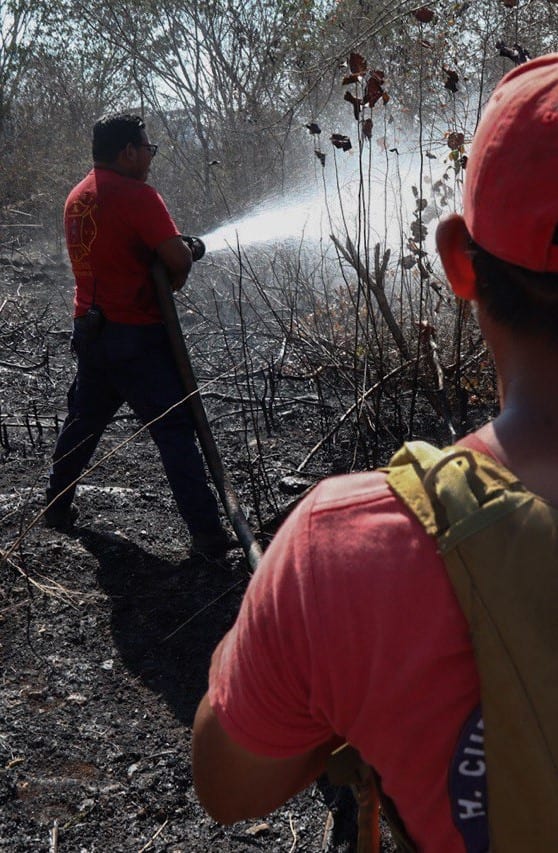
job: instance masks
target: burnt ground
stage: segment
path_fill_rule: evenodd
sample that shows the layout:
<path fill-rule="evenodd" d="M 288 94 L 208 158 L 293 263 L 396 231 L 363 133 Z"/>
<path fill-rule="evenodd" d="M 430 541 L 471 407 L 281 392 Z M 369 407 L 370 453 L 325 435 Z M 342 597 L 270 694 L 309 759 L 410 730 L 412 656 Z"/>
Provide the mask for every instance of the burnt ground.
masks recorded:
<path fill-rule="evenodd" d="M 190 762 L 191 727 L 197 704 L 205 691 L 211 652 L 234 620 L 250 574 L 242 551 L 233 551 L 222 567 L 188 558 L 188 536 L 175 507 L 155 449 L 146 433 L 137 436 L 83 479 L 78 498 L 80 517 L 71 534 L 47 530 L 38 519 L 54 440 L 65 411 L 65 394 L 74 369 L 68 346 L 72 284 L 65 264 L 44 256 L 29 258 L 16 253 L 0 265 L 0 363 L 1 403 L 0 546 L 9 559 L 3 563 L 0 590 L 0 650 L 2 662 L 0 694 L 0 848 L 15 853 L 31 851 L 256 851 L 346 851 L 354 849 L 354 809 L 351 794 L 315 786 L 267 818 L 223 828 L 203 813 L 193 790 Z M 239 471 L 241 432 L 215 433 L 247 515 L 253 519 L 249 479 Z M 122 410 L 106 433 L 95 460 L 107 454 L 139 428 L 130 412 Z M 268 450 L 273 460 L 277 442 L 270 439 Z M 277 461 L 279 471 L 291 464 Z"/>
<path fill-rule="evenodd" d="M 146 446 L 137 459 L 145 485 L 129 488 L 125 471 L 112 473 L 110 485 L 91 485 L 80 493 L 80 521 L 70 536 L 34 527 L 13 559 L 39 586 L 8 570 L 2 592 L 0 635 L 2 654 L 0 761 L 0 848 L 15 852 L 52 850 L 53 828 L 58 827 L 58 851 L 222 851 L 351 849 L 326 843 L 329 832 L 328 811 L 318 790 L 311 790 L 268 818 L 224 829 L 205 815 L 195 799 L 189 762 L 191 726 L 196 707 L 205 689 L 210 653 L 233 621 L 248 575 L 240 553 L 233 554 L 224 568 L 185 559 L 186 541 L 170 500 Z M 21 483 L 29 466 L 6 465 L 2 480 Z M 4 529 L 13 537 L 14 512 L 4 504 Z M 22 486 L 9 496 L 11 505 L 21 499 Z M 34 494 L 29 507 L 39 508 Z"/>
<path fill-rule="evenodd" d="M 155 448 L 142 433 L 85 477 L 78 499 L 80 518 L 70 535 L 45 529 L 39 519 L 50 456 L 64 408 L 64 396 L 74 369 L 68 348 L 72 287 L 66 266 L 47 257 L 27 259 L 14 254 L 0 266 L 0 546 L 6 555 L 0 588 L 0 850 L 96 853 L 108 851 L 282 851 L 305 853 L 354 850 L 354 815 L 350 798 L 314 786 L 268 817 L 224 828 L 206 816 L 195 798 L 190 765 L 191 727 L 197 704 L 205 690 L 211 650 L 234 621 L 249 575 L 242 551 L 232 551 L 224 567 L 188 559 L 188 537 L 169 492 Z M 243 430 L 225 429 L 228 420 L 211 410 L 217 441 L 249 519 L 254 521 L 254 493 L 245 466 L 239 463 L 244 447 Z M 263 445 L 270 460 L 267 476 L 288 472 L 301 457 L 302 437 L 294 427 L 287 438 L 269 437 Z M 139 425 L 124 409 L 106 433 L 96 460 L 130 437 Z M 312 434 L 307 414 L 294 413 L 292 424 Z M 393 849 L 386 835 L 384 850 Z"/>

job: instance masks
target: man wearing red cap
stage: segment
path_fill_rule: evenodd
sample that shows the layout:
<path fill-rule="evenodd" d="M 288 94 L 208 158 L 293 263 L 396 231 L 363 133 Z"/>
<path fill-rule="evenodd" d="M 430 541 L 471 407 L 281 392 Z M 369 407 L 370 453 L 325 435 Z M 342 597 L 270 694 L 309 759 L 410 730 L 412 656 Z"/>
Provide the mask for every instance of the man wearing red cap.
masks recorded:
<path fill-rule="evenodd" d="M 558 804 L 557 736 L 538 707 L 547 700 L 556 708 L 558 681 L 553 652 L 533 685 L 528 682 L 531 643 L 536 643 L 537 626 L 558 625 L 558 582 L 542 569 L 558 557 L 558 399 L 553 390 L 558 372 L 558 57 L 557 53 L 523 64 L 505 77 L 494 92 L 473 141 L 467 167 L 463 213 L 441 222 L 436 235 L 440 256 L 455 294 L 475 303 L 482 332 L 493 353 L 499 379 L 501 414 L 451 450 L 453 466 L 443 488 L 445 507 L 462 506 L 460 469 L 462 459 L 495 472 L 499 479 L 489 511 L 482 514 L 480 527 L 450 562 L 447 556 L 454 544 L 432 534 L 419 509 L 411 509 L 393 472 L 367 472 L 325 480 L 306 498 L 279 531 L 250 584 L 237 621 L 213 655 L 208 692 L 199 706 L 194 728 L 194 777 L 200 800 L 215 818 L 226 823 L 268 813 L 323 773 L 330 752 L 347 741 L 379 775 L 383 791 L 395 805 L 415 850 L 431 853 L 484 853 L 488 851 L 543 853 L 556 847 L 556 809 L 545 809 L 549 790 Z M 485 575 L 497 578 L 511 607 L 519 608 L 522 616 L 497 622 L 473 581 L 461 596 L 450 568 L 466 560 L 470 540 L 481 557 L 483 540 L 490 555 Z M 492 832 L 497 799 L 505 786 L 518 792 L 519 807 L 510 799 L 508 812 L 521 811 L 522 795 L 529 788 L 527 823 L 504 843 Z M 493 703 L 498 701 L 503 726 L 507 708 L 520 727 L 505 745 L 508 777 L 503 784 L 484 744 L 494 727 Z M 476 620 L 485 627 L 487 639 L 502 644 L 516 693 L 506 694 L 507 674 L 493 666 L 490 677 L 477 657 Z M 509 502 L 518 501 L 508 538 L 494 548 L 494 532 Z M 520 752 L 532 734 L 540 748 L 546 775 L 513 758 L 516 751 L 530 761 L 538 747 Z M 555 636 L 551 631 L 543 641 L 552 653 Z M 479 568 L 475 557 L 466 571 Z"/>

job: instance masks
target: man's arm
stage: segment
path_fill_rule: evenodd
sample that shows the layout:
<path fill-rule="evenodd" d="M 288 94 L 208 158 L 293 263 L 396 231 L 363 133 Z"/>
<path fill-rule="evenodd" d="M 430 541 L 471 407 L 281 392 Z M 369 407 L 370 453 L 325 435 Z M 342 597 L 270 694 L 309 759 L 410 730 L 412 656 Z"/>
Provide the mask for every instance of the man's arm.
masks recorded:
<path fill-rule="evenodd" d="M 202 805 L 215 820 L 227 824 L 246 819 L 260 817 L 274 810 L 312 782 L 324 772 L 329 754 L 343 742 L 341 738 L 333 738 L 328 742 L 298 756 L 286 758 L 274 758 L 256 755 L 246 750 L 229 737 L 211 708 L 207 694 L 199 705 L 195 718 L 193 732 L 193 772 L 196 791 Z"/>
<path fill-rule="evenodd" d="M 309 561 L 310 519 L 316 491 L 294 511 L 274 538 L 250 582 L 235 624 L 213 653 L 209 678 L 209 692 L 201 703 L 194 722 L 193 743 L 193 768 L 196 791 L 204 807 L 220 822 L 229 823 L 269 813 L 312 782 L 324 772 L 329 754 L 344 741 L 335 735 L 324 707 L 329 688 L 328 667 L 319 654 L 323 649 L 322 626 L 313 575 Z"/>
<path fill-rule="evenodd" d="M 165 241 L 156 247 L 155 251 L 163 263 L 167 272 L 172 290 L 176 291 L 181 289 L 185 283 L 192 265 L 192 255 L 190 250 L 179 235 Z"/>

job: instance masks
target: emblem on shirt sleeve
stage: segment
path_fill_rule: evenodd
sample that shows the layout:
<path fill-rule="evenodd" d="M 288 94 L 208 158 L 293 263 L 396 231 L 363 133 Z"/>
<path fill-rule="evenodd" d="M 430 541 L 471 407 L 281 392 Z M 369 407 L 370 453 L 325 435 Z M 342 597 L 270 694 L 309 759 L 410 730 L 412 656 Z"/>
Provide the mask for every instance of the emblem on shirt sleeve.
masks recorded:
<path fill-rule="evenodd" d="M 97 228 L 94 216 L 96 209 L 96 199 L 91 193 L 85 193 L 70 204 L 66 212 L 66 231 L 68 251 L 74 270 L 90 271 L 90 255 L 91 247 L 97 234 Z"/>
<path fill-rule="evenodd" d="M 480 705 L 472 713 L 461 732 L 452 761 L 449 773 L 448 785 L 453 821 L 464 841 L 466 853 L 487 853 L 489 846 L 488 830 L 486 770 L 484 743 L 484 727 Z"/>

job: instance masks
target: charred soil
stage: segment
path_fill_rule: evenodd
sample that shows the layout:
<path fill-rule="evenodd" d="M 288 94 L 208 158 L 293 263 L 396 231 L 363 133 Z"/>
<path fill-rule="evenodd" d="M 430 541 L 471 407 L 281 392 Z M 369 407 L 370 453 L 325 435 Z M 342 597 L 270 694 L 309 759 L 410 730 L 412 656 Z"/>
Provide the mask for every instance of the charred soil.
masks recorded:
<path fill-rule="evenodd" d="M 271 851 L 297 853 L 354 849 L 354 809 L 348 793 L 316 785 L 267 818 L 223 828 L 203 813 L 193 790 L 190 762 L 191 727 L 196 707 L 205 690 L 211 651 L 234 621 L 249 575 L 242 551 L 232 551 L 225 565 L 187 558 L 189 540 L 169 491 L 155 447 L 145 432 L 119 447 L 140 425 L 123 409 L 105 435 L 96 459 L 114 450 L 82 483 L 78 499 L 80 514 L 74 529 L 66 534 L 44 528 L 40 517 L 50 456 L 65 407 L 65 394 L 74 370 L 68 346 L 71 309 L 71 281 L 64 263 L 19 262 L 17 257 L 0 267 L 0 348 L 2 469 L 0 495 L 2 549 L 6 555 L 0 589 L 0 645 L 2 664 L 0 691 L 0 848 L 14 853 L 33 851 L 112 851 Z M 244 436 L 232 430 L 215 434 L 248 516 L 252 518 L 253 488 L 237 464 Z M 271 437 L 265 446 L 278 475 L 288 470 L 301 446 L 295 431 L 280 445 Z M 383 850 L 393 849 L 386 834 Z"/>

